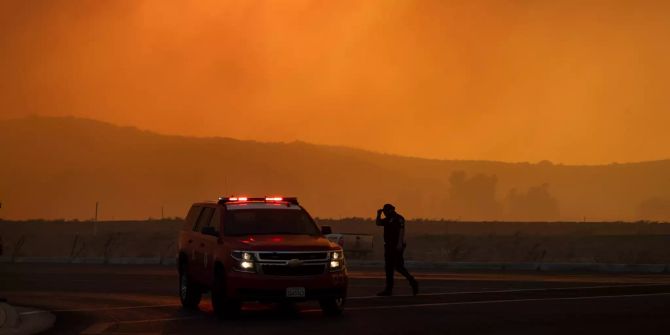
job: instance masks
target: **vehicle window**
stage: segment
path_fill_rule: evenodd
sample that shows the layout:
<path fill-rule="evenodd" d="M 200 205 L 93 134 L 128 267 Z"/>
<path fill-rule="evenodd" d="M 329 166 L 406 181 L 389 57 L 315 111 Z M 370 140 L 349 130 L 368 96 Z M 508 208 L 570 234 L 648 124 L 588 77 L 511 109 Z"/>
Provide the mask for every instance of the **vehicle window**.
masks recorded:
<path fill-rule="evenodd" d="M 221 210 L 220 208 L 216 208 L 213 215 L 212 215 L 211 219 L 208 224 L 208 226 L 213 227 L 218 234 L 220 226 L 221 218 Z"/>
<path fill-rule="evenodd" d="M 192 206 L 187 215 L 184 228 L 185 230 L 190 229 L 191 229 L 195 230 L 195 226 L 198 218 L 200 214 L 202 208 L 199 206 Z"/>
<path fill-rule="evenodd" d="M 210 221 L 214 211 L 214 208 L 209 207 L 205 207 L 201 212 L 201 213 L 193 230 L 197 232 L 201 231 L 202 227 L 206 226 Z"/>
<path fill-rule="evenodd" d="M 224 228 L 224 235 L 234 236 L 249 235 L 272 234 L 289 234 L 312 235 L 320 235 L 319 230 L 314 222 L 306 212 L 295 210 L 267 209 L 246 209 L 244 210 L 235 210 L 227 212 L 226 221 Z"/>

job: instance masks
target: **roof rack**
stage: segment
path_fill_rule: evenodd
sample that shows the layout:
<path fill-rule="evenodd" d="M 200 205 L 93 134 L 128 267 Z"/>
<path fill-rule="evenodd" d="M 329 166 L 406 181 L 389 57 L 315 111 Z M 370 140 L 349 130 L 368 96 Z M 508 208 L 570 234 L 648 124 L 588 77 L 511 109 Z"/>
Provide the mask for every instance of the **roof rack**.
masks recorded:
<path fill-rule="evenodd" d="M 276 196 L 256 197 L 232 196 L 228 197 L 219 197 L 218 204 L 236 203 L 253 202 L 269 202 L 267 203 L 276 202 L 284 202 L 299 205 L 297 197 L 280 197 Z"/>

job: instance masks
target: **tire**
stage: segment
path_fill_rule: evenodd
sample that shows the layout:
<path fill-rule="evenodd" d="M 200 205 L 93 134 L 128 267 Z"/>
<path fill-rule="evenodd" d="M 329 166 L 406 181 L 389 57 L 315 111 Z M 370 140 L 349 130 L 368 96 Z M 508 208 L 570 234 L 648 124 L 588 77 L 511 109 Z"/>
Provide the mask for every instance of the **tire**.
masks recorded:
<path fill-rule="evenodd" d="M 320 306 L 324 314 L 328 316 L 338 316 L 342 314 L 344 310 L 344 305 L 346 300 L 345 297 L 337 297 L 335 298 L 331 298 L 323 299 L 319 300 Z"/>
<path fill-rule="evenodd" d="M 190 280 L 187 269 L 184 265 L 179 272 L 179 294 L 181 303 L 184 309 L 191 310 L 197 310 L 202 296 L 202 292 L 201 288 Z"/>
<path fill-rule="evenodd" d="M 234 319 L 240 316 L 242 302 L 237 300 L 229 299 L 226 295 L 226 283 L 225 272 L 222 267 L 218 266 L 215 271 L 214 283 L 211 292 L 211 299 L 212 305 L 215 315 L 221 319 Z"/>

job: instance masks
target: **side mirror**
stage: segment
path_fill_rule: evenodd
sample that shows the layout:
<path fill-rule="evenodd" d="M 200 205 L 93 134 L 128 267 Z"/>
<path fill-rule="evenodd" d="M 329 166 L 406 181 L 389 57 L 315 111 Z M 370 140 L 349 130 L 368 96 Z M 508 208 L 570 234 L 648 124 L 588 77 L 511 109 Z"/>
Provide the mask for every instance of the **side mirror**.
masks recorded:
<path fill-rule="evenodd" d="M 332 228 L 329 226 L 323 226 L 322 225 L 321 230 L 322 235 L 327 235 L 332 234 Z"/>
<path fill-rule="evenodd" d="M 210 226 L 206 226 L 201 229 L 201 233 L 204 235 L 208 235 L 218 237 L 219 235 L 215 228 Z"/>

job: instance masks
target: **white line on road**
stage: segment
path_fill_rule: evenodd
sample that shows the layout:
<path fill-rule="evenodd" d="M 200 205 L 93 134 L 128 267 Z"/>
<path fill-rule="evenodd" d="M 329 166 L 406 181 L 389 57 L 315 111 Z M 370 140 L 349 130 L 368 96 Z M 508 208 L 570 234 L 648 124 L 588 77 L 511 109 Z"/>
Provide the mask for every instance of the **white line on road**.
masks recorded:
<path fill-rule="evenodd" d="M 80 334 L 88 335 L 101 334 L 114 324 L 115 323 L 109 322 L 103 322 L 101 323 L 96 323 L 83 330 Z"/>
<path fill-rule="evenodd" d="M 437 292 L 435 293 L 422 293 L 417 296 L 445 296 L 454 295 L 477 294 L 513 293 L 522 292 L 539 292 L 554 291 L 577 290 L 596 289 L 619 288 L 651 287 L 660 286 L 668 286 L 668 284 L 635 284 L 631 285 L 610 285 L 588 286 L 564 287 L 545 288 L 523 289 L 496 290 L 474 291 Z M 177 307 L 181 304 L 159 304 L 155 305 L 122 306 L 112 307 L 96 307 L 88 308 L 68 309 L 52 310 L 52 312 L 83 312 L 121 310 L 143 309 L 173 307 Z M 347 300 L 387 299 L 391 297 L 367 296 L 358 296 L 354 297 L 348 297 Z M 412 297 L 412 295 L 396 295 L 395 297 Z"/>
<path fill-rule="evenodd" d="M 452 295 L 475 294 L 507 293 L 526 292 L 540 292 L 553 291 L 576 290 L 595 289 L 618 288 L 652 287 L 659 286 L 668 286 L 668 284 L 632 284 L 630 285 L 609 285 L 587 286 L 563 287 L 544 288 L 522 289 L 493 290 L 479 291 L 466 291 L 446 292 L 426 293 L 418 294 L 418 296 L 443 296 Z M 348 297 L 347 300 L 372 299 L 387 299 L 390 297 L 382 296 L 384 297 L 376 296 L 360 296 L 358 297 Z M 413 295 L 396 295 L 393 297 L 410 297 Z"/>
<path fill-rule="evenodd" d="M 462 305 L 477 305 L 488 304 L 513 303 L 551 301 L 565 301 L 588 300 L 610 299 L 631 298 L 658 296 L 668 296 L 670 293 L 649 293 L 647 294 L 607 295 L 574 297 L 537 298 L 523 299 L 504 299 L 476 301 L 454 302 L 435 303 L 413 304 L 375 306 L 350 307 L 345 310 L 350 311 L 381 310 L 394 309 L 423 308 Z M 121 321 L 111 323 L 96 323 L 86 329 L 82 334 L 101 334 L 111 326 L 115 324 L 133 324 L 157 322 L 179 321 L 202 318 L 205 316 L 190 316 L 188 317 L 180 317 Z M 308 313 L 321 312 L 321 309 L 308 309 L 299 311 L 302 313 Z"/>
<path fill-rule="evenodd" d="M 520 299 L 485 300 L 481 301 L 453 302 L 419 304 L 390 305 L 380 306 L 366 306 L 346 308 L 345 310 L 367 310 L 390 309 L 415 308 L 448 306 L 455 305 L 465 305 L 488 304 L 506 303 L 525 302 L 552 301 L 588 300 L 609 299 L 646 297 L 655 296 L 665 296 L 670 295 L 670 293 L 651 293 L 647 294 L 612 295 L 591 296 L 575 297 L 538 298 Z M 307 312 L 318 311 L 316 310 L 307 310 Z"/>
<path fill-rule="evenodd" d="M 115 323 L 124 324 L 147 323 L 152 322 L 158 322 L 175 321 L 204 318 L 203 314 L 198 316 L 180 317 L 166 318 L 150 319 L 140 320 L 118 321 Z"/>
<path fill-rule="evenodd" d="M 19 313 L 20 316 L 34 315 L 38 314 L 49 313 L 49 311 L 41 310 L 31 310 L 33 311 L 23 312 Z"/>

